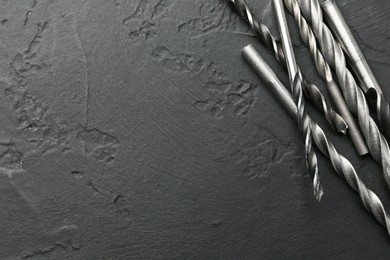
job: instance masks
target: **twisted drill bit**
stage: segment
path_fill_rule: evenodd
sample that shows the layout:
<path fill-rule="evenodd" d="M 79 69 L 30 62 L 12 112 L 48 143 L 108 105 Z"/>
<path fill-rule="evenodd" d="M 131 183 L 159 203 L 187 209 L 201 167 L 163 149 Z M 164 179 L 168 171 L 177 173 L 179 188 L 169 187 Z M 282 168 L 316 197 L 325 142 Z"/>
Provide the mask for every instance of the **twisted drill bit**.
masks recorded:
<path fill-rule="evenodd" d="M 282 42 L 282 46 L 288 70 L 288 71 L 293 99 L 297 106 L 297 120 L 299 128 L 304 138 L 306 161 L 309 173 L 312 180 L 314 195 L 319 201 L 323 193 L 318 172 L 318 166 L 317 157 L 312 144 L 312 138 L 310 122 L 306 109 L 305 101 L 303 97 L 301 74 L 298 69 L 291 41 L 289 30 L 288 28 L 282 0 L 273 0 L 277 20 Z"/>
<path fill-rule="evenodd" d="M 358 86 L 352 74 L 347 67 L 345 57 L 341 48 L 334 38 L 330 30 L 323 21 L 322 12 L 319 4 L 317 0 L 286 0 L 291 2 L 291 6 L 296 1 L 300 7 L 303 17 L 311 21 L 312 29 L 317 38 L 323 55 L 326 61 L 335 71 L 347 104 L 352 113 L 357 116 L 359 124 L 371 154 L 375 161 L 381 164 L 383 170 L 383 174 L 387 185 L 390 189 L 390 151 L 389 146 L 386 140 L 380 132 L 375 122 L 370 116 L 368 106 L 362 91 Z"/>
<path fill-rule="evenodd" d="M 375 104 L 377 118 L 378 118 L 379 122 L 383 129 L 384 134 L 388 141 L 390 140 L 390 107 L 388 102 L 386 98 L 383 93 L 374 88 L 369 88 L 367 92 L 366 93 L 367 99 L 373 104 Z"/>
<path fill-rule="evenodd" d="M 323 131 L 315 122 L 310 119 L 312 132 L 314 141 L 318 149 L 328 158 L 329 158 L 334 169 L 340 177 L 347 181 L 351 188 L 355 190 L 359 195 L 362 202 L 365 207 L 376 219 L 380 223 L 386 228 L 388 235 L 390 235 L 390 218 L 378 196 L 364 184 L 363 180 L 359 177 L 351 163 L 346 158 L 339 154 L 334 146 L 327 138 Z M 284 106 L 291 116 L 296 119 L 298 115 L 298 110 L 290 94 L 286 89 L 266 62 L 265 62 L 252 45 L 248 45 L 241 51 L 244 58 L 252 68 L 266 84 L 266 85 Z"/>
<path fill-rule="evenodd" d="M 237 12 L 249 25 L 257 38 L 275 55 L 276 59 L 280 62 L 285 66 L 286 64 L 284 53 L 280 45 L 275 38 L 271 33 L 267 26 L 259 22 L 253 15 L 246 4 L 243 0 L 226 0 L 234 7 Z M 340 115 L 332 109 L 316 85 L 306 80 L 306 78 L 303 78 L 303 90 L 306 97 L 324 114 L 327 121 L 333 129 L 341 133 L 345 134 L 349 124 L 348 125 Z"/>
<path fill-rule="evenodd" d="M 299 70 L 295 75 L 292 85 L 292 90 L 293 98 L 298 107 L 297 116 L 297 120 L 300 130 L 304 136 L 305 144 L 306 161 L 307 163 L 308 169 L 312 182 L 314 193 L 315 199 L 320 200 L 323 194 L 323 190 L 320 184 L 320 179 L 318 171 L 318 163 L 316 154 L 312 145 L 312 132 L 310 124 L 310 120 L 305 108 L 305 102 L 303 97 L 302 88 L 302 75 Z"/>
<path fill-rule="evenodd" d="M 296 0 L 284 0 L 286 6 L 288 11 L 293 15 L 295 20 L 298 25 L 301 37 L 303 41 L 308 47 L 314 59 L 317 71 L 321 77 L 326 83 L 330 93 L 333 95 L 336 94 L 333 99 L 339 101 L 334 103 L 338 105 L 337 106 L 339 111 L 344 111 L 349 110 L 344 100 L 339 100 L 342 99 L 342 95 L 338 87 L 333 78 L 333 75 L 329 65 L 324 59 L 323 55 L 318 48 L 316 38 L 313 32 L 309 26 L 306 20 L 302 17 L 300 8 Z M 341 112 L 349 124 L 350 132 L 351 138 L 360 156 L 368 153 L 368 149 L 365 143 L 360 131 L 353 118 L 350 112 Z"/>
<path fill-rule="evenodd" d="M 349 62 L 357 77 L 361 85 L 360 85 L 367 96 L 372 95 L 377 98 L 371 103 L 375 106 L 377 117 L 387 140 L 390 141 L 390 107 L 366 59 L 354 37 L 337 4 L 334 0 L 327 0 L 321 4 L 323 9 L 324 9 L 325 17 L 330 27 L 334 33 L 345 52 L 349 58 Z"/>

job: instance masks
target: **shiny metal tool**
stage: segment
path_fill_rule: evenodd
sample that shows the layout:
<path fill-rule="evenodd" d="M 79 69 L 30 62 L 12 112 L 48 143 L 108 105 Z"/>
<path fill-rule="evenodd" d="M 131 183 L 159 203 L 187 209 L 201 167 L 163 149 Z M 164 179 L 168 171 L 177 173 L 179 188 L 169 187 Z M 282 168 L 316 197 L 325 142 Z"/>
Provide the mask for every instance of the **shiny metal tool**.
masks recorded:
<path fill-rule="evenodd" d="M 382 91 L 369 65 L 357 43 L 338 6 L 334 0 L 327 0 L 321 4 L 325 14 L 325 17 L 331 29 L 343 48 L 349 59 L 349 62 L 359 81 L 361 87 L 368 97 L 370 99 L 374 101 L 377 117 L 382 127 L 384 133 L 388 141 L 390 140 L 390 106 Z"/>
<path fill-rule="evenodd" d="M 276 56 L 277 60 L 285 66 L 285 59 L 283 51 L 280 45 L 276 40 L 267 27 L 256 19 L 249 9 L 244 0 L 227 0 L 242 18 L 247 22 L 248 22 L 255 35 L 268 49 L 271 52 Z M 315 84 L 308 82 L 303 76 L 303 87 L 304 93 L 309 100 L 324 114 L 327 121 L 331 126 L 332 128 L 341 133 L 345 134 L 350 122 L 346 123 L 342 117 L 332 109 L 318 88 Z M 340 95 L 341 99 L 342 97 L 341 93 Z M 348 109 L 348 113 L 350 113 Z"/>
<path fill-rule="evenodd" d="M 318 172 L 318 166 L 317 157 L 312 144 L 312 136 L 310 122 L 306 109 L 305 101 L 303 96 L 302 83 L 302 77 L 296 62 L 293 48 L 285 14 L 282 0 L 273 0 L 273 4 L 281 37 L 282 48 L 284 53 L 288 71 L 293 99 L 297 107 L 297 120 L 299 128 L 304 138 L 306 160 L 309 173 L 312 179 L 314 194 L 317 199 L 320 200 L 323 193 Z"/>
<path fill-rule="evenodd" d="M 318 148 L 325 156 L 329 158 L 335 171 L 357 192 L 358 192 L 361 200 L 366 209 L 376 218 L 376 220 L 386 227 L 387 232 L 390 236 L 390 218 L 378 196 L 366 186 L 355 170 L 352 164 L 344 157 L 338 153 L 333 144 L 329 141 L 321 128 L 313 121 L 309 118 L 311 121 L 311 125 L 314 142 Z M 295 120 L 298 116 L 298 109 L 292 98 L 291 94 L 286 89 L 272 70 L 255 49 L 252 45 L 248 45 L 241 52 L 245 59 L 252 68 L 265 83 L 270 90 L 279 100 L 285 108 Z"/>
<path fill-rule="evenodd" d="M 329 28 L 323 21 L 322 11 L 317 0 L 297 0 L 301 13 L 306 20 L 310 22 L 313 31 L 316 36 L 322 53 L 329 66 L 334 69 L 345 99 L 348 106 L 352 113 L 358 118 L 358 122 L 371 154 L 375 161 L 381 164 L 385 181 L 390 190 L 390 149 L 386 140 L 379 130 L 375 122 L 370 115 L 368 106 L 364 95 L 362 91 L 358 86 L 352 74 L 346 64 L 346 59 L 342 50 L 338 43 L 334 38 Z"/>
<path fill-rule="evenodd" d="M 328 90 L 331 95 L 338 110 L 347 122 L 349 127 L 349 133 L 352 141 L 357 151 L 360 156 L 367 154 L 369 152 L 367 146 L 360 130 L 347 106 L 338 86 L 334 80 L 333 75 L 328 63 L 324 59 L 323 55 L 318 48 L 316 37 L 308 24 L 301 14 L 299 6 L 296 0 L 284 0 L 287 10 L 293 15 L 295 20 L 298 25 L 301 37 L 303 41 L 308 47 L 314 59 L 317 70 L 322 79 L 326 82 Z"/>

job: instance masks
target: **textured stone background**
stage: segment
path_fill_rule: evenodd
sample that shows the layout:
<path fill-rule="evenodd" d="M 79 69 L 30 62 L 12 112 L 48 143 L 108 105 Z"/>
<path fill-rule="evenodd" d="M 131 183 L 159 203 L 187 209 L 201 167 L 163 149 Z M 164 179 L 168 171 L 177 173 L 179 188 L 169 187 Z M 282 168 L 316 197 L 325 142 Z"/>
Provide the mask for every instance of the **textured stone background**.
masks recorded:
<path fill-rule="evenodd" d="M 279 65 L 251 35 L 249 30 L 223 0 L 66 0 L 29 0 L 20 1 L 2 0 L 0 11 L 0 209 L 0 259 L 151 259 L 155 258 L 236 259 L 388 259 L 390 244 L 385 229 L 364 209 L 357 195 L 333 171 L 328 161 L 320 156 L 320 171 L 325 194 L 320 204 L 314 200 L 303 156 L 303 144 L 295 124 L 242 59 L 239 52 L 246 44 L 253 43 L 287 84 L 287 77 Z M 385 92 L 389 97 L 390 63 L 390 2 L 385 0 L 344 0 L 339 3 Z M 352 161 L 367 184 L 376 191 L 390 210 L 389 193 L 384 186 L 380 168 L 369 157 L 358 158 L 349 141 L 332 133 L 317 112 L 312 111 L 341 152 Z M 299 40 L 295 25 L 291 22 L 298 61 L 309 77 L 322 86 L 307 50 Z M 267 1 L 248 0 L 248 5 L 273 28 L 273 13 Z"/>

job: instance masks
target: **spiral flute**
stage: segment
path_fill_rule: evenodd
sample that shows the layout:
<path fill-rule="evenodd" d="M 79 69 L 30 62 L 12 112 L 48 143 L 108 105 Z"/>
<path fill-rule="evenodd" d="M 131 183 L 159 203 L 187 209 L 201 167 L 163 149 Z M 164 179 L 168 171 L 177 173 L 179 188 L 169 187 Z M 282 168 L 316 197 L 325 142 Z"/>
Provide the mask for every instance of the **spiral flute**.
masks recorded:
<path fill-rule="evenodd" d="M 370 117 L 369 110 L 366 100 L 362 91 L 358 86 L 350 70 L 347 68 L 346 61 L 343 51 L 327 26 L 323 21 L 322 10 L 317 0 L 286 0 L 291 2 L 291 6 L 296 1 L 300 7 L 302 16 L 311 23 L 313 32 L 316 36 L 322 53 L 327 63 L 334 69 L 345 99 L 348 106 L 352 113 L 356 116 L 372 157 L 382 166 L 384 178 L 389 189 L 390 189 L 390 149 L 386 140 L 379 130 L 374 120 Z"/>
<path fill-rule="evenodd" d="M 275 38 L 271 33 L 267 26 L 258 21 L 251 12 L 246 4 L 243 0 L 227 0 L 234 7 L 237 12 L 244 20 L 248 22 L 253 32 L 258 39 L 274 54 L 278 61 L 285 65 L 286 63 L 284 53 L 280 45 Z M 306 97 L 324 114 L 327 121 L 333 129 L 341 133 L 345 134 L 348 127 L 347 123 L 344 120 L 338 113 L 333 110 L 324 97 L 316 85 L 307 81 L 305 78 L 302 78 L 303 82 L 303 90 Z"/>
<path fill-rule="evenodd" d="M 339 154 L 334 146 L 327 138 L 323 131 L 315 122 L 310 119 L 313 138 L 317 147 L 325 156 L 329 158 L 334 169 L 342 178 L 346 180 L 349 185 L 358 193 L 362 202 L 365 207 L 376 219 L 380 223 L 385 227 L 389 236 L 390 236 L 390 218 L 378 196 L 364 184 L 363 180 L 358 176 L 353 166 L 346 158 Z M 249 45 L 242 50 L 242 54 L 245 59 L 252 68 L 266 84 L 287 110 L 291 116 L 295 119 L 298 117 L 297 108 L 290 94 L 283 85 L 272 70 L 268 65 L 251 45 Z"/>
<path fill-rule="evenodd" d="M 320 184 L 320 180 L 318 170 L 318 165 L 317 156 L 312 145 L 312 140 L 313 138 L 311 125 L 311 121 L 307 113 L 305 108 L 305 104 L 302 91 L 302 77 L 300 72 L 298 71 L 295 75 L 292 86 L 292 92 L 293 98 L 298 108 L 297 113 L 297 119 L 300 130 L 304 134 L 305 145 L 306 159 L 310 176 L 311 178 L 315 197 L 320 200 L 323 194 L 323 190 Z"/>
<path fill-rule="evenodd" d="M 327 0 L 321 4 L 324 11 L 325 17 L 331 29 L 347 55 L 349 58 L 349 62 L 357 77 L 361 85 L 363 91 L 369 96 L 374 96 L 375 98 L 372 103 L 375 107 L 377 117 L 382 128 L 384 134 L 388 141 L 390 141 L 390 106 L 381 89 L 369 65 L 353 35 L 335 0 Z"/>
<path fill-rule="evenodd" d="M 327 84 L 328 88 L 330 92 L 337 92 L 337 95 L 333 98 L 340 101 L 335 102 L 340 112 L 341 111 L 349 110 L 344 100 L 341 101 L 339 99 L 343 97 L 338 87 L 333 78 L 333 75 L 329 65 L 325 60 L 322 54 L 317 46 L 317 41 L 315 36 L 313 32 L 309 26 L 306 20 L 302 17 L 300 9 L 298 4 L 296 0 L 284 0 L 287 10 L 293 15 L 295 20 L 298 25 L 301 37 L 303 41 L 308 47 L 314 59 L 317 71 L 321 77 Z M 348 113 L 342 113 L 344 117 L 347 121 L 349 125 L 351 138 L 360 156 L 368 153 L 368 149 L 365 143 L 361 133 L 350 112 Z"/>
<path fill-rule="evenodd" d="M 388 102 L 386 98 L 383 93 L 374 88 L 370 88 L 367 92 L 366 95 L 369 100 L 374 104 L 376 105 L 376 114 L 380 124 L 382 126 L 384 134 L 388 141 L 390 140 L 390 107 Z"/>

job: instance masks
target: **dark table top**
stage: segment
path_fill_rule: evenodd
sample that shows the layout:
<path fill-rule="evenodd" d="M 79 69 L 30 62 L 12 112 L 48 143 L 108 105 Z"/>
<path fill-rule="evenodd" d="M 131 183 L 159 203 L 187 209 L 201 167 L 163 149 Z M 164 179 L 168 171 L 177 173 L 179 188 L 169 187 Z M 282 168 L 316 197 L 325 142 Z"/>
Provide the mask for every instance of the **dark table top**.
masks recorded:
<path fill-rule="evenodd" d="M 286 72 L 252 35 L 248 27 L 223 0 L 176 1 L 172 0 L 81 0 L 58 1 L 44 0 L 16 1 L 4 0 L 0 9 L 0 186 L 0 259 L 173 259 L 389 259 L 390 245 L 386 230 L 365 210 L 358 196 L 334 171 L 326 158 L 319 156 L 320 174 L 325 194 L 319 203 L 313 197 L 310 180 L 306 170 L 302 139 L 295 123 L 241 57 L 240 50 L 251 42 L 266 59 L 284 83 L 288 83 Z M 389 2 L 385 0 L 360 1 L 344 0 L 339 5 L 385 93 L 390 97 L 390 90 L 387 86 L 390 79 Z M 379 166 L 368 156 L 359 159 L 348 138 L 334 134 L 321 116 L 309 105 L 309 112 L 323 127 L 340 152 L 351 161 L 366 184 L 375 191 L 389 210 L 390 201 Z M 300 39 L 295 23 L 289 18 L 297 59 L 305 74 L 325 91 L 324 84 L 315 72 L 312 58 Z M 272 8 L 267 1 L 248 0 L 248 5 L 276 33 Z"/>

